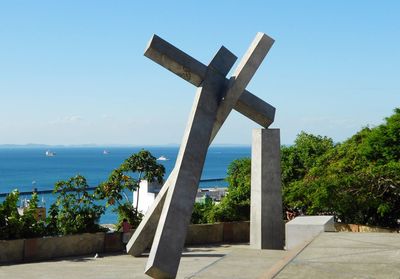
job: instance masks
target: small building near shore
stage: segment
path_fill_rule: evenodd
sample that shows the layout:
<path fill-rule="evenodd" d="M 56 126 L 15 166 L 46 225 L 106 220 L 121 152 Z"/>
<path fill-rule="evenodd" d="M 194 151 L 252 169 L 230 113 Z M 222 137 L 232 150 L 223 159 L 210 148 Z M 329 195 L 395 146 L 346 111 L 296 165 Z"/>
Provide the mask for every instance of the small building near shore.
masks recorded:
<path fill-rule="evenodd" d="M 133 203 L 135 206 L 137 202 L 137 198 L 139 198 L 138 209 L 138 210 L 144 214 L 145 214 L 152 204 L 160 191 L 162 187 L 162 185 L 157 182 L 152 182 L 150 183 L 146 180 L 142 180 L 139 185 L 138 194 L 136 193 L 138 192 L 133 192 Z"/>
<path fill-rule="evenodd" d="M 142 180 L 139 185 L 138 196 L 136 190 L 133 194 L 133 203 L 135 206 L 137 202 L 137 198 L 139 198 L 138 209 L 141 213 L 145 214 L 152 204 L 160 191 L 163 185 L 156 182 L 149 183 L 147 180 Z M 200 203 L 204 203 L 207 197 L 211 198 L 214 202 L 218 203 L 225 196 L 227 192 L 227 188 L 221 188 L 216 187 L 214 188 L 200 188 L 196 196 L 196 202 Z"/>
<path fill-rule="evenodd" d="M 226 195 L 227 191 L 227 188 L 201 188 L 203 189 L 199 189 L 197 194 L 196 197 L 196 202 L 200 203 L 204 203 L 207 197 L 212 199 L 214 203 L 215 202 L 220 202 L 222 198 Z"/>

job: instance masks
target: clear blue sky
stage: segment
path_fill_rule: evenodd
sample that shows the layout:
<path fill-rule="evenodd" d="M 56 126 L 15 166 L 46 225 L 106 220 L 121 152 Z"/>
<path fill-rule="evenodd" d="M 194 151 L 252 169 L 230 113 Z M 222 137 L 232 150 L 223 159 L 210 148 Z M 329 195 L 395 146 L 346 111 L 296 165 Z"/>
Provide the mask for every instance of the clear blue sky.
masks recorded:
<path fill-rule="evenodd" d="M 10 143 L 17 144 L 34 143 L 57 144 L 121 144 L 144 145 L 180 143 L 196 88 L 143 56 L 143 51 L 152 34 L 157 34 L 207 65 L 222 44 L 238 56 L 239 61 L 258 30 L 274 38 L 276 42 L 247 89 L 277 108 L 276 120 L 272 127 L 281 128 L 282 143 L 291 144 L 300 131 L 329 136 L 338 142 L 349 137 L 363 126 L 380 124 L 400 103 L 400 1 L 225 1 L 221 0 L 187 1 L 0 1 L 0 144 Z M 251 144 L 251 129 L 259 126 L 237 113 L 232 113 L 214 143 Z"/>

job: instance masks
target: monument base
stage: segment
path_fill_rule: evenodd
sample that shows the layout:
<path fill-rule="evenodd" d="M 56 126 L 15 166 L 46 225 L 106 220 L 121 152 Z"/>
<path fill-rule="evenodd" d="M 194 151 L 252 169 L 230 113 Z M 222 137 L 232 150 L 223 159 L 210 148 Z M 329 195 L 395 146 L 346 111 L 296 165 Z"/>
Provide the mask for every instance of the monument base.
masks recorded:
<path fill-rule="evenodd" d="M 302 244 L 310 241 L 322 232 L 335 232 L 334 220 L 334 216 L 300 216 L 286 223 L 286 250 L 290 250 Z"/>

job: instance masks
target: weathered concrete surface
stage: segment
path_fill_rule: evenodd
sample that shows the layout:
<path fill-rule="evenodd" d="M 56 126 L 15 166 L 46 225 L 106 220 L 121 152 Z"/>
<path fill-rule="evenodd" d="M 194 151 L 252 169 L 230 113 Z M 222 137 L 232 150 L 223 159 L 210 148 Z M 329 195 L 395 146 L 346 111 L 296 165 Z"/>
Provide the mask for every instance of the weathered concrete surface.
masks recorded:
<path fill-rule="evenodd" d="M 249 221 L 244 221 L 240 222 L 224 222 L 223 225 L 223 242 L 228 243 L 235 243 L 240 242 L 245 243 L 249 242 L 249 232 L 250 230 Z"/>
<path fill-rule="evenodd" d="M 49 259 L 74 255 L 81 255 L 104 252 L 104 233 L 97 233 L 93 234 L 87 233 L 82 234 L 65 236 L 61 237 L 55 237 L 39 238 L 25 239 L 24 260 L 28 261 L 33 260 Z"/>
<path fill-rule="evenodd" d="M 249 240 L 249 221 L 242 221 L 240 222 L 227 222 L 211 224 L 203 224 L 189 225 L 189 227 L 185 243 L 188 245 L 204 244 L 221 243 L 247 243 Z"/>
<path fill-rule="evenodd" d="M 273 123 L 276 109 L 263 100 L 245 90 L 242 94 L 237 102 L 234 107 L 234 109 L 251 120 L 265 128 L 267 128 Z"/>
<path fill-rule="evenodd" d="M 161 189 L 154 202 L 150 207 L 136 230 L 133 235 L 130 239 L 126 246 L 126 251 L 133 256 L 138 257 L 144 252 L 146 248 L 150 246 L 155 234 L 161 213 L 165 200 L 168 189 L 172 182 L 176 180 L 176 170 L 174 169 L 171 173 Z"/>
<path fill-rule="evenodd" d="M 170 186 L 156 232 L 145 273 L 155 278 L 174 278 L 179 267 L 180 254 L 184 244 L 184 240 L 189 222 L 198 185 L 209 143 L 211 142 L 226 119 L 235 104 L 267 54 L 274 41 L 263 33 L 258 33 L 236 69 L 226 89 L 225 85 L 225 79 L 209 70 L 217 69 L 219 73 L 224 73 L 230 63 L 221 64 L 220 61 L 231 61 L 223 56 L 216 56 L 211 63 L 207 70 L 206 77 L 197 93 L 196 98 L 177 160 L 177 178 L 175 183 Z"/>
<path fill-rule="evenodd" d="M 140 256 L 153 239 L 168 190 L 174 180 L 175 182 L 176 169 L 174 169 L 158 195 L 155 201 L 148 211 L 135 233 L 127 245 L 127 251 L 134 256 Z M 145 55 L 151 59 L 187 80 L 191 80 L 192 84 L 196 78 L 192 79 L 190 75 L 182 73 L 190 72 L 188 67 L 193 64 L 200 63 L 165 41 L 155 35 L 150 42 Z M 241 112 L 266 128 L 273 122 L 276 109 L 248 92 L 244 90 L 235 104 L 241 106 Z M 212 135 L 210 141 L 210 145 L 224 121 L 217 121 L 214 126 Z M 263 39 L 268 41 L 266 53 L 274 42 L 270 37 L 263 37 Z M 204 78 L 201 73 L 203 73 L 202 66 L 193 66 L 198 69 L 192 72 L 196 72 Z M 228 102 L 225 102 L 224 107 L 226 112 Z M 185 69 L 179 70 L 181 64 Z M 226 86 L 228 86 L 228 80 L 225 80 Z M 241 101 L 241 96 L 245 96 L 243 101 Z M 171 66 L 170 63 L 177 63 Z M 178 53 L 175 58 L 174 53 Z M 251 70 L 256 70 L 257 67 Z M 153 46 L 153 39 L 155 41 Z"/>
<path fill-rule="evenodd" d="M 24 239 L 19 239 L 15 240 L 0 240 L 0 263 L 13 262 L 18 262 L 23 260 L 24 252 Z"/>
<path fill-rule="evenodd" d="M 124 250 L 125 248 L 123 243 L 122 242 L 122 233 L 116 232 L 112 233 L 105 233 L 104 238 L 104 252 L 119 252 Z"/>
<path fill-rule="evenodd" d="M 387 233 L 322 233 L 315 239 L 296 257 L 274 278 L 288 278 L 400 278 L 400 235 Z"/>
<path fill-rule="evenodd" d="M 122 232 L 114 232 L 112 233 L 101 233 L 93 234 L 73 235 L 58 237 L 50 237 L 34 239 L 4 240 L 0 240 L 0 264 L 5 264 L 43 260 L 53 260 L 61 257 L 100 253 L 120 252 L 124 251 L 124 246 L 122 242 Z M 185 245 L 196 245 L 201 244 L 206 245 L 225 242 L 234 243 L 241 243 L 248 242 L 249 236 L 249 221 L 232 222 L 209 224 L 196 224 L 189 225 Z M 102 235 L 104 235 L 104 246 L 102 246 Z"/>
<path fill-rule="evenodd" d="M 385 227 L 370 226 L 355 224 L 336 223 L 334 224 L 336 232 L 369 232 L 388 233 L 396 233 L 400 231 L 398 229 L 384 228 Z"/>
<path fill-rule="evenodd" d="M 0 264 L 7 264 L 15 262 L 26 262 L 44 260 L 49 260 L 62 257 L 71 256 L 77 256 L 95 253 L 110 252 L 119 252 L 123 251 L 123 247 L 121 239 L 121 232 L 107 233 L 100 232 L 98 233 L 87 233 L 75 235 L 60 236 L 37 238 L 10 240 L 0 240 Z"/>
<path fill-rule="evenodd" d="M 154 239 L 145 273 L 155 278 L 174 278 L 177 272 L 184 243 L 201 175 L 210 140 L 211 134 L 220 100 L 224 92 L 224 76 L 216 74 L 216 70 L 225 76 L 236 61 L 236 57 L 225 48 L 221 48 L 210 64 L 207 71 L 205 80 L 203 81 L 202 86 L 198 89 L 177 159 L 175 167 L 176 171 L 176 181 L 169 187 Z"/>
<path fill-rule="evenodd" d="M 150 244 L 154 237 L 169 187 L 174 184 L 177 178 L 178 168 L 175 166 L 174 170 L 173 170 L 153 203 L 144 217 L 142 221 L 127 245 L 127 249 L 128 253 L 134 256 L 140 256 L 143 252 Z M 202 68 L 204 66 L 196 66 L 197 61 L 192 58 L 191 57 L 155 35 L 154 35 L 147 48 L 145 55 L 157 62 L 163 61 L 162 65 L 170 70 L 175 68 L 175 72 L 179 67 L 175 64 L 182 64 L 186 67 L 196 63 L 193 67 L 193 72 L 202 72 L 202 81 L 205 77 L 207 71 Z M 223 59 L 214 60 L 214 63 L 219 65 L 213 65 L 213 61 L 210 65 L 208 74 L 214 74 L 217 79 L 225 79 L 225 76 L 232 66 L 236 58 L 234 55 L 229 52 L 230 59 L 223 60 Z M 188 75 L 182 74 L 178 74 L 187 80 Z M 221 48 L 225 53 L 229 53 L 227 49 L 223 47 Z M 217 100 L 223 96 L 217 96 Z"/>
<path fill-rule="evenodd" d="M 243 279 L 266 278 L 296 278 L 300 279 L 329 278 L 400 278 L 400 234 L 376 233 L 322 233 L 298 254 L 287 251 L 273 250 L 258 250 L 252 249 L 247 245 L 224 245 L 200 246 L 185 248 L 176 278 L 236 278 Z M 36 263 L 0 266 L 0 278 L 15 279 L 39 279 L 67 278 L 103 279 L 116 278 L 124 279 L 139 278 L 149 278 L 142 273 L 147 260 L 147 256 L 133 258 L 129 255 L 101 255 L 97 259 L 90 257 L 82 257 L 66 258 L 62 260 Z"/>
<path fill-rule="evenodd" d="M 286 240 L 286 249 L 290 250 L 300 245 L 304 242 L 307 242 L 311 240 L 321 232 L 332 232 L 336 231 L 334 224 L 334 220 L 333 216 L 299 216 L 285 224 Z"/>
<path fill-rule="evenodd" d="M 215 278 L 267 278 L 263 276 L 266 271 L 274 266 L 279 261 L 283 259 L 287 252 L 282 250 L 257 250 L 251 249 L 247 246 L 242 246 L 234 249 L 222 259 L 213 263 L 212 265 L 194 274 L 192 278 L 200 278 L 204 279 Z"/>
<path fill-rule="evenodd" d="M 224 232 L 224 223 L 217 223 L 215 224 L 207 224 L 189 225 L 186 237 L 185 243 L 190 243 L 191 245 L 206 244 L 219 243 L 223 242 Z"/>
<path fill-rule="evenodd" d="M 280 129 L 254 129 L 253 132 L 251 169 L 251 205 L 250 228 L 250 244 L 253 248 L 260 249 L 284 249 L 284 225 L 282 213 L 282 190 L 281 183 L 280 150 Z"/>
<path fill-rule="evenodd" d="M 235 278 L 252 279 L 262 275 L 265 270 L 281 259 L 285 255 L 285 251 L 257 251 L 249 249 L 248 245 L 209 245 L 207 246 L 199 246 L 189 247 L 184 249 L 181 262 L 177 276 L 177 278 Z M 146 275 L 142 273 L 147 260 L 147 256 L 133 258 L 129 255 L 101 255 L 97 258 L 92 257 L 86 257 L 66 258 L 61 260 L 29 264 L 23 264 L 0 267 L 0 278 L 19 279 L 43 279 L 64 278 L 107 279 L 111 278 L 128 279 L 150 278 Z"/>
<path fill-rule="evenodd" d="M 197 87 L 204 81 L 207 69 L 207 66 L 198 61 L 192 57 L 156 35 L 153 35 L 145 51 L 144 55 Z M 234 106 L 234 109 L 251 119 L 263 127 L 268 127 L 274 120 L 275 112 L 275 108 L 246 90 L 245 89 Z M 226 83 L 229 83 L 226 78 Z M 273 41 L 272 39 L 271 46 Z"/>
<path fill-rule="evenodd" d="M 259 32 L 240 61 L 228 83 L 226 93 L 218 109 L 214 127 L 212 134 L 212 138 L 214 138 L 237 102 L 250 81 L 272 46 L 274 42 L 274 40 L 263 33 Z"/>

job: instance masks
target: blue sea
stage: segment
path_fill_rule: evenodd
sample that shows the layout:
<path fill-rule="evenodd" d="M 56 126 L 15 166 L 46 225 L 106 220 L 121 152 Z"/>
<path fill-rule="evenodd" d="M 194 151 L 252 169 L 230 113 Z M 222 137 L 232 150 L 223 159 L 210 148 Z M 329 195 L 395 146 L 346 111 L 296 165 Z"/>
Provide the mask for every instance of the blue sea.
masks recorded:
<path fill-rule="evenodd" d="M 119 166 L 126 158 L 142 149 L 133 147 L 54 147 L 49 149 L 56 154 L 52 157 L 45 156 L 45 152 L 50 148 L 46 148 L 32 147 L 34 148 L 22 147 L 13 148 L 0 148 L 0 193 L 7 193 L 17 188 L 20 192 L 27 191 L 32 191 L 34 187 L 40 190 L 52 190 L 56 181 L 67 179 L 78 174 L 83 175 L 87 179 L 89 186 L 96 186 L 100 183 L 106 180 L 111 171 Z M 250 147 L 234 147 L 217 146 L 209 148 L 201 179 L 217 179 L 226 177 L 227 169 L 228 165 L 234 160 L 240 158 L 249 157 L 251 152 Z M 158 162 L 163 164 L 166 169 L 165 179 L 167 178 L 174 166 L 178 152 L 178 147 L 145 147 L 144 149 L 148 150 L 157 158 L 164 155 L 168 160 Z M 115 223 L 117 218 L 115 213 L 109 208 L 104 216 L 100 220 L 101 223 Z M 204 182 L 200 183 L 200 187 L 206 188 L 211 187 L 227 187 L 226 182 L 223 181 L 219 182 Z M 54 194 L 44 194 L 39 197 L 48 208 L 50 204 L 54 202 L 55 198 Z M 29 197 L 21 196 L 21 200 Z M 109 154 L 104 154 L 105 149 Z M 5 198 L 0 197 L 0 201 Z"/>

